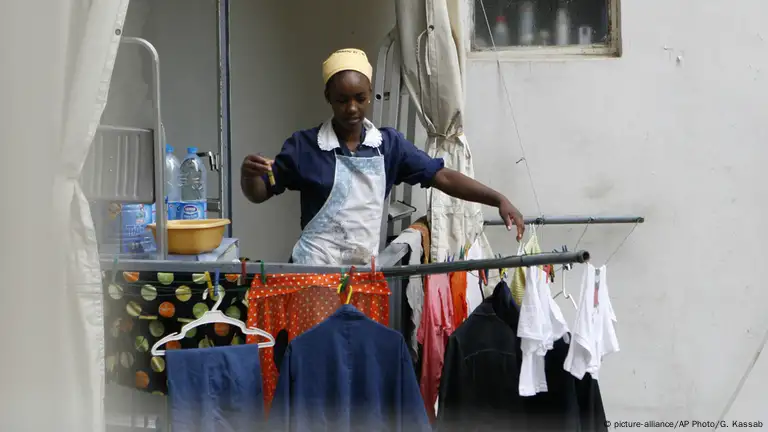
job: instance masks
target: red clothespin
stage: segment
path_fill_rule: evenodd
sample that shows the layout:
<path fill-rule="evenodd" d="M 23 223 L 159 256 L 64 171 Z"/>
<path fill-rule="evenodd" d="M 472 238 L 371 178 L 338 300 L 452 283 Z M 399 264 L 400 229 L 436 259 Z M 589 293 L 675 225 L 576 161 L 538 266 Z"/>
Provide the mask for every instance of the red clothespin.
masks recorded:
<path fill-rule="evenodd" d="M 488 270 L 486 269 L 481 269 L 480 271 L 479 269 L 479 274 L 484 285 L 487 286 L 488 284 L 488 280 L 487 276 L 488 274 Z"/>
<path fill-rule="evenodd" d="M 372 256 L 371 259 L 371 282 L 374 282 L 376 278 L 376 269 L 375 256 Z"/>

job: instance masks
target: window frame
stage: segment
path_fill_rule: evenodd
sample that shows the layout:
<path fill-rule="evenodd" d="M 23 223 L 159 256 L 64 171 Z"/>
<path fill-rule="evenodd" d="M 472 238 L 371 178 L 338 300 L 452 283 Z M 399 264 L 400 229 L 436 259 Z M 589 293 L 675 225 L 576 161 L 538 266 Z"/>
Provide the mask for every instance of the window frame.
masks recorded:
<path fill-rule="evenodd" d="M 622 53 L 621 22 L 621 0 L 606 0 L 608 4 L 608 43 L 585 46 L 572 45 L 568 46 L 512 46 L 496 47 L 496 51 L 492 47 L 475 50 L 473 47 L 475 35 L 475 28 L 476 0 L 466 0 L 466 6 L 469 11 L 468 22 L 470 28 L 468 46 L 468 58 L 475 60 L 493 60 L 526 61 L 540 59 L 563 58 L 600 58 L 621 57 Z"/>

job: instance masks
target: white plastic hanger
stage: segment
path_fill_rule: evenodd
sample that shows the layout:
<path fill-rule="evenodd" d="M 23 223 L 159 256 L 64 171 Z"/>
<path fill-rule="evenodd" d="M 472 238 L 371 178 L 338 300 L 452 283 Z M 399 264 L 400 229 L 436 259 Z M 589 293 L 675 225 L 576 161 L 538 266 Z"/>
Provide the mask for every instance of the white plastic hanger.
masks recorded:
<path fill-rule="evenodd" d="M 555 299 L 562 294 L 564 298 L 570 300 L 574 308 L 574 309 L 578 309 L 577 303 L 571 294 L 566 290 L 565 283 L 566 271 L 564 267 L 561 271 L 562 272 L 561 279 L 561 291 L 554 295 L 552 299 Z"/>
<path fill-rule="evenodd" d="M 267 339 L 267 341 L 258 343 L 258 348 L 265 348 L 275 346 L 275 341 L 273 336 L 265 331 L 257 328 L 248 328 L 244 322 L 230 317 L 226 315 L 218 309 L 223 300 L 224 296 L 224 292 L 219 292 L 218 298 L 212 309 L 206 312 L 199 318 L 183 326 L 180 333 L 171 333 L 158 341 L 152 346 L 151 353 L 154 356 L 164 356 L 165 350 L 158 349 L 168 342 L 182 340 L 190 330 L 203 325 L 215 323 L 226 323 L 240 328 L 243 333 L 247 335 L 258 335 Z M 212 288 L 207 288 L 203 294 L 203 299 L 207 299 L 207 293 Z"/>

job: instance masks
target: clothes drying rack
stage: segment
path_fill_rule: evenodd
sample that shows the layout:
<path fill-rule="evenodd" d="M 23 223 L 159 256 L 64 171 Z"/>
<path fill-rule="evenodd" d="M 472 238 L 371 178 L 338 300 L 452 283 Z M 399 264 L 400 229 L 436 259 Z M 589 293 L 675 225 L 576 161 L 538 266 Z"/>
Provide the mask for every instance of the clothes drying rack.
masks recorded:
<path fill-rule="evenodd" d="M 403 278 L 412 276 L 487 269 L 510 268 L 551 264 L 583 263 L 589 261 L 589 252 L 584 250 L 570 252 L 546 253 L 497 258 L 410 265 L 375 266 L 376 271 L 381 273 L 387 278 Z M 212 262 L 190 262 L 147 260 L 132 260 L 116 261 L 102 260 L 101 267 L 106 270 L 173 272 L 214 273 L 243 273 L 242 263 Z M 297 274 L 301 273 L 318 274 L 336 274 L 349 272 L 352 266 L 315 266 L 285 263 L 264 263 L 258 262 L 246 262 L 245 274 Z M 357 272 L 363 273 L 371 271 L 371 266 L 360 265 L 355 267 Z"/>

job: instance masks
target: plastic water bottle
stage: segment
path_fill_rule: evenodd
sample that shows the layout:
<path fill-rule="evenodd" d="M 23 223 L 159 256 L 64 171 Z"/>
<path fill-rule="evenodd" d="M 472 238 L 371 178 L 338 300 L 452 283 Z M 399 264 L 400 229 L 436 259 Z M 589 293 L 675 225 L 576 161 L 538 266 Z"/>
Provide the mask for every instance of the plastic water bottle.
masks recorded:
<path fill-rule="evenodd" d="M 181 197 L 181 205 L 177 214 L 178 219 L 205 219 L 207 208 L 206 179 L 207 175 L 205 166 L 203 162 L 197 155 L 197 148 L 190 146 L 187 150 L 187 155 L 180 165 L 180 170 L 179 181 Z"/>
<path fill-rule="evenodd" d="M 498 15 L 493 29 L 493 41 L 496 46 L 509 46 L 511 43 L 507 19 L 505 15 Z"/>
<path fill-rule="evenodd" d="M 120 252 L 128 254 L 140 254 L 150 252 L 156 249 L 154 238 L 151 232 L 147 229 L 147 225 L 152 222 L 152 209 L 151 205 L 139 204 L 123 204 L 120 208 L 119 218 L 120 240 Z"/>
<path fill-rule="evenodd" d="M 165 165 L 166 197 L 168 202 L 181 201 L 180 180 L 180 166 L 181 164 L 178 158 L 173 154 L 174 149 L 170 144 L 166 144 Z"/>
<path fill-rule="evenodd" d="M 172 220 L 177 219 L 177 208 L 181 200 L 181 196 L 179 182 L 180 162 L 173 153 L 174 149 L 170 144 L 166 144 L 165 163 L 165 199 L 168 209 L 168 220 Z M 155 223 L 157 221 L 156 204 L 152 204 L 152 222 Z"/>
<path fill-rule="evenodd" d="M 534 33 L 535 31 L 535 12 L 533 2 L 526 0 L 520 4 L 519 10 L 520 20 L 518 30 L 518 41 L 519 45 L 528 46 L 533 44 L 535 37 Z"/>
<path fill-rule="evenodd" d="M 570 16 L 568 10 L 563 6 L 557 9 L 555 23 L 556 44 L 561 46 L 570 44 L 570 35 L 571 31 Z"/>

